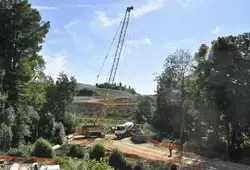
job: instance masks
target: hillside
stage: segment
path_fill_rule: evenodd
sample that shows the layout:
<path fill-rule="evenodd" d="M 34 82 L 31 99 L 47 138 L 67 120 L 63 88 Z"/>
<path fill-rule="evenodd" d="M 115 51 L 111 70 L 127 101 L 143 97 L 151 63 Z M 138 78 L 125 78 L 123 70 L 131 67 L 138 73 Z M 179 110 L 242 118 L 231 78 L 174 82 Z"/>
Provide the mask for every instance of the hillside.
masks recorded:
<path fill-rule="evenodd" d="M 134 98 L 139 96 L 141 95 L 134 95 L 126 91 L 118 90 L 114 90 L 108 89 L 108 93 L 107 98 L 113 98 L 111 99 L 122 98 Z M 104 97 L 107 91 L 107 89 L 101 88 L 85 88 L 92 91 L 93 91 L 93 95 L 90 98 L 94 98 L 99 99 L 105 98 Z M 81 96 L 77 96 L 76 95 L 75 100 L 84 100 L 88 99 L 90 97 L 88 95 L 85 95 Z"/>

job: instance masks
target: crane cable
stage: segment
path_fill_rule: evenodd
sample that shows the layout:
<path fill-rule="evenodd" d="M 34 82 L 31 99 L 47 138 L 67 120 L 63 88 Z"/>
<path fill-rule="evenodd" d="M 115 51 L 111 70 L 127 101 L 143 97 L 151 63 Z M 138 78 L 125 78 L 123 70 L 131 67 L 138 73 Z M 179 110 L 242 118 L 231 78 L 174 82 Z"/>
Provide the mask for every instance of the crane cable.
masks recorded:
<path fill-rule="evenodd" d="M 116 38 L 122 23 L 122 19 L 115 34 L 112 41 L 107 53 L 103 61 L 100 69 L 96 78 L 94 85 L 96 85 L 97 82 L 101 73 L 105 63 L 111 50 L 113 44 Z M 87 102 L 88 104 L 91 97 L 91 95 L 89 95 L 87 99 Z M 106 99 L 106 95 L 105 93 L 105 97 Z M 91 112 L 92 114 L 92 111 Z"/>
<path fill-rule="evenodd" d="M 95 84 L 96 84 L 103 68 L 106 61 L 111 50 L 113 44 L 116 38 L 122 24 L 123 18 L 120 22 L 120 23 L 116 32 L 109 48 L 107 53 L 106 57 L 105 57 L 99 72 L 96 78 L 96 80 Z M 95 125 L 97 121 L 100 117 L 102 113 L 106 109 L 106 105 L 104 105 L 102 109 L 100 115 L 99 113 L 96 119 L 95 118 L 94 125 Z M 109 88 L 107 88 L 105 92 L 104 100 L 106 100 L 107 95 L 109 90 Z M 99 120 L 99 122 L 101 122 L 104 120 Z M 103 117 L 100 118 L 103 119 Z M 90 99 L 90 96 L 89 97 Z"/>
<path fill-rule="evenodd" d="M 111 50 L 113 44 L 117 36 L 117 35 L 122 23 L 122 21 L 121 21 L 117 30 L 112 41 L 107 53 L 103 61 L 100 69 L 96 78 L 94 85 L 96 85 L 97 82 L 101 73 L 105 63 Z M 88 102 L 91 96 L 89 96 L 87 100 Z"/>
<path fill-rule="evenodd" d="M 117 30 L 111 44 L 105 58 L 104 59 L 104 60 L 101 67 L 97 76 L 96 81 L 97 82 L 101 72 L 106 61 L 111 49 L 116 37 L 117 37 L 117 35 L 122 23 L 122 21 L 121 21 Z"/>

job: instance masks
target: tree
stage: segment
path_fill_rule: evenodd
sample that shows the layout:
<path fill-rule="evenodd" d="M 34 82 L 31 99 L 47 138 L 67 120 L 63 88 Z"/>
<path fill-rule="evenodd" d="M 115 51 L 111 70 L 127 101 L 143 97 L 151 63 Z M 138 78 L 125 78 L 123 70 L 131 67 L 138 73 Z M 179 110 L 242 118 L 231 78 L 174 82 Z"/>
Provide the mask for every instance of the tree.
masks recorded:
<path fill-rule="evenodd" d="M 197 65 L 194 72 L 193 79 L 191 83 L 194 90 L 190 90 L 194 99 L 195 108 L 199 113 L 199 120 L 207 123 L 207 129 L 213 130 L 213 134 L 208 135 L 213 139 L 209 142 L 212 146 L 213 151 L 219 151 L 219 149 L 224 147 L 218 144 L 223 144 L 223 138 L 227 139 L 228 155 L 234 157 L 240 157 L 240 153 L 242 149 L 243 135 L 250 137 L 249 136 L 245 129 L 249 126 L 249 116 L 247 116 L 249 112 L 249 75 L 248 66 L 249 48 L 249 41 L 247 37 L 250 35 L 249 33 L 245 33 L 237 36 L 220 37 L 216 40 L 212 42 L 212 46 L 210 50 L 210 53 L 212 57 L 210 60 L 206 60 L 206 55 L 209 50 L 207 46 L 203 44 L 195 55 Z"/>
<path fill-rule="evenodd" d="M 47 103 L 45 103 L 46 112 L 50 112 L 55 116 L 55 120 L 58 122 L 60 122 L 64 123 L 66 120 L 66 113 L 67 113 L 71 111 L 69 107 L 72 103 L 73 101 L 73 96 L 75 95 L 76 89 L 76 79 L 73 77 L 67 78 L 69 77 L 65 74 L 61 72 L 55 84 L 54 83 L 50 83 L 49 87 L 48 85 L 47 96 Z"/>
<path fill-rule="evenodd" d="M 36 76 L 36 72 L 40 70 L 44 67 L 44 61 L 42 57 L 38 53 L 41 49 L 41 45 L 47 33 L 50 26 L 49 22 L 42 22 L 39 12 L 31 7 L 27 0 L 17 2 L 13 0 L 3 0 L 0 6 L 0 29 L 2 33 L 0 36 L 0 55 L 2 60 L 0 68 L 3 75 L 3 92 L 6 92 L 8 96 L 8 100 L 13 102 L 17 102 L 19 98 L 19 93 L 23 85 L 28 82 L 32 80 Z"/>
<path fill-rule="evenodd" d="M 138 105 L 139 110 L 142 114 L 143 115 L 146 117 L 149 117 L 151 113 L 151 104 L 150 100 L 151 101 L 149 97 L 147 96 L 145 97 L 143 97 L 140 101 Z"/>
<path fill-rule="evenodd" d="M 1 33 L 0 38 L 0 54 L 1 92 L 7 96 L 4 106 L 1 110 L 5 110 L 12 107 L 15 119 L 14 118 L 15 123 L 10 127 L 5 119 L 3 119 L 5 124 L 10 128 L 8 132 L 13 134 L 12 146 L 17 146 L 27 140 L 32 139 L 32 131 L 36 132 L 33 125 L 35 125 L 39 117 L 35 108 L 39 108 L 38 105 L 44 101 L 38 97 L 37 93 L 32 93 L 33 87 L 37 88 L 36 81 L 41 74 L 44 67 L 44 60 L 38 53 L 42 48 L 41 44 L 44 40 L 50 26 L 49 22 L 43 22 L 39 13 L 36 9 L 33 9 L 27 0 L 22 1 L 4 0 L 0 4 L 0 29 Z"/>
<path fill-rule="evenodd" d="M 157 85 L 157 110 L 154 116 L 154 122 L 153 124 L 155 128 L 161 131 L 167 132 L 171 136 L 175 138 L 182 138 L 182 136 L 185 113 L 187 113 L 187 110 L 185 106 L 185 101 L 187 97 L 185 90 L 185 77 L 189 74 L 190 70 L 191 62 L 191 54 L 187 51 L 182 50 L 178 50 L 174 53 L 169 55 L 165 61 L 164 68 L 162 73 L 156 77 Z"/>
<path fill-rule="evenodd" d="M 62 123 L 55 123 L 55 129 L 53 135 L 54 139 L 53 141 L 57 144 L 61 145 L 64 144 L 66 137 L 64 127 Z"/>

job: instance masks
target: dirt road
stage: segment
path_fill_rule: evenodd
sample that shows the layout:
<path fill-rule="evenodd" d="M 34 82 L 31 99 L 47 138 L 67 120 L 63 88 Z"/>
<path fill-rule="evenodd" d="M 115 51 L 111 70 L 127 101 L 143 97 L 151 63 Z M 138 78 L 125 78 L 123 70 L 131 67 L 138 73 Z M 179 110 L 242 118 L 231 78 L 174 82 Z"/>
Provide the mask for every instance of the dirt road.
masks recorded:
<path fill-rule="evenodd" d="M 131 138 L 127 138 L 120 140 L 116 140 L 114 135 L 107 135 L 105 139 L 100 138 L 92 139 L 87 140 L 82 138 L 82 136 L 76 136 L 73 141 L 70 142 L 73 144 L 79 144 L 83 146 L 91 147 L 96 144 L 99 143 L 103 144 L 108 151 L 114 148 L 119 148 L 125 155 L 138 157 L 142 157 L 148 159 L 155 160 L 164 161 L 176 164 L 182 166 L 189 166 L 188 170 L 189 169 L 212 169 L 239 170 L 250 170 L 250 166 L 234 163 L 228 162 L 224 162 L 219 160 L 206 158 L 195 154 L 190 153 L 186 153 L 185 152 L 180 162 L 179 152 L 173 150 L 173 155 L 170 159 L 168 156 L 170 152 L 164 148 L 150 143 L 139 144 L 135 144 L 129 139 Z"/>

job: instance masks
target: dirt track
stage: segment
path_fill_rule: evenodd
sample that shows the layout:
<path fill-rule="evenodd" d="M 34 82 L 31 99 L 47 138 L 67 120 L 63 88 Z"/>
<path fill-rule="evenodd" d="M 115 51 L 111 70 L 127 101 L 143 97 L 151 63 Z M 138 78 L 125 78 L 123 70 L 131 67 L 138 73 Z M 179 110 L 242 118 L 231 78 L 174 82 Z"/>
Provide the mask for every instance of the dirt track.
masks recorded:
<path fill-rule="evenodd" d="M 139 144 L 135 144 L 129 139 L 131 138 L 127 138 L 120 140 L 116 140 L 114 136 L 112 135 L 107 135 L 105 139 L 98 138 L 96 139 L 92 139 L 88 140 L 81 138 L 81 136 L 75 138 L 79 138 L 80 139 L 75 139 L 70 143 L 75 144 L 79 144 L 83 146 L 92 147 L 94 144 L 99 143 L 103 144 L 107 150 L 110 150 L 114 148 L 119 148 L 125 155 L 138 157 L 142 157 L 147 159 L 163 161 L 170 162 L 178 165 L 187 166 L 192 166 L 187 169 L 223 169 L 234 170 L 239 169 L 250 170 L 250 166 L 234 163 L 229 162 L 225 162 L 218 160 L 206 158 L 200 156 L 195 154 L 185 153 L 183 157 L 182 156 L 182 160 L 180 163 L 179 155 L 177 151 L 173 151 L 173 155 L 170 159 L 169 157 L 168 159 L 169 151 L 162 147 L 160 147 L 150 143 Z M 203 168 L 199 167 L 203 165 Z"/>
<path fill-rule="evenodd" d="M 115 99 L 105 99 L 107 100 L 101 99 L 92 99 L 85 102 L 100 104 L 105 105 L 112 105 L 116 106 L 125 105 L 134 105 L 138 104 L 136 102 L 132 102 L 126 99 L 127 100 L 123 99 L 119 99 L 121 100 Z"/>

